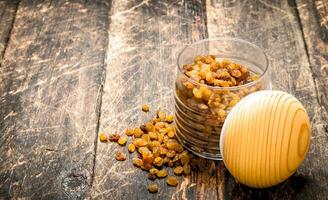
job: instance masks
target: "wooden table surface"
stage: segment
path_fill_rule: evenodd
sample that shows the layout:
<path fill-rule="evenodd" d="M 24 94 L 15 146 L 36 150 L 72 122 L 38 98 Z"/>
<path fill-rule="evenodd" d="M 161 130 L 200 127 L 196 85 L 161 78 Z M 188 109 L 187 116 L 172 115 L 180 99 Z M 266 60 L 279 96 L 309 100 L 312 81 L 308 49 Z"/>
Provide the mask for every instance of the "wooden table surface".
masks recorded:
<path fill-rule="evenodd" d="M 20 1 L 0 1 L 0 199 L 157 199 L 328 199 L 328 1 L 286 0 L 279 1 L 263 0 L 252 1 L 200 0 L 167 1 L 153 0 L 52 0 L 24 0 Z M 308 156 L 300 168 L 291 178 L 277 186 L 267 189 L 252 189 L 238 184 L 225 168 L 222 162 L 207 161 L 208 170 L 193 173 L 188 177 L 182 178 L 177 188 L 167 187 L 164 181 L 158 181 L 161 190 L 156 194 L 149 194 L 145 186 L 151 181 L 146 179 L 146 173 L 132 166 L 131 161 L 117 162 L 113 157 L 119 145 L 100 143 L 98 137 L 99 132 L 122 132 L 124 128 L 136 126 L 150 118 L 154 113 L 144 114 L 140 112 L 140 105 L 147 103 L 153 108 L 164 108 L 173 112 L 172 86 L 176 72 L 176 55 L 184 46 L 200 39 L 229 36 L 245 39 L 263 48 L 269 57 L 272 74 L 273 87 L 293 94 L 304 104 L 310 116 L 312 124 L 312 140 Z"/>

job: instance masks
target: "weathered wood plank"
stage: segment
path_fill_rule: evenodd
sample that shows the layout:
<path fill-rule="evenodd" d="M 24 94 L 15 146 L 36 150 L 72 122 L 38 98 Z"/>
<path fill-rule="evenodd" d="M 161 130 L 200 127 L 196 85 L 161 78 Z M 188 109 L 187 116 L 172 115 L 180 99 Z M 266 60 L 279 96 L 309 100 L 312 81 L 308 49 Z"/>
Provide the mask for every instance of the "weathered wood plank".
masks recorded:
<path fill-rule="evenodd" d="M 86 192 L 90 189 L 93 173 L 94 143 L 96 135 L 98 118 L 97 101 L 101 88 L 105 54 L 107 43 L 107 18 L 108 3 L 100 1 L 70 1 L 66 0 L 54 1 L 26 1 L 20 2 L 9 42 L 4 55 L 0 70 L 0 168 L 0 198 L 52 199 L 76 199 L 83 198 Z"/>
<path fill-rule="evenodd" d="M 0 25 L 1 23 L 0 30 L 0 63 L 2 60 L 3 56 L 9 37 L 9 36 L 12 26 L 15 16 L 17 8 L 17 4 L 19 4 L 15 1 L 0 1 Z"/>
<path fill-rule="evenodd" d="M 107 59 L 107 70 L 101 109 L 100 130 L 109 133 L 117 132 L 121 134 L 126 127 L 136 127 L 154 115 L 156 109 L 160 107 L 173 111 L 173 84 L 176 72 L 176 54 L 185 45 L 193 41 L 207 37 L 206 29 L 205 6 L 201 1 L 182 1 L 178 2 L 172 1 L 128 1 L 116 0 L 112 2 L 110 17 L 108 54 Z M 96 173 L 91 195 L 93 198 L 116 199 L 216 199 L 217 193 L 216 186 L 215 165 L 214 161 L 208 162 L 209 170 L 201 173 L 193 174 L 189 177 L 184 178 L 176 188 L 166 186 L 165 180 L 156 180 L 159 185 L 159 192 L 155 194 L 149 194 L 146 187 L 151 181 L 146 178 L 147 173 L 133 166 L 130 160 L 136 155 L 130 155 L 125 149 L 113 143 L 107 144 L 99 143 L 97 148 Z M 123 149 L 128 156 L 128 161 L 120 162 L 115 160 L 115 152 Z M 142 103 L 147 103 L 151 106 L 152 112 L 146 114 L 140 111 Z"/>
<path fill-rule="evenodd" d="M 314 78 L 318 94 L 318 99 L 319 103 L 327 113 L 328 111 L 328 49 L 328 1 L 319 0 L 315 1 L 311 1 L 297 0 L 297 7 L 302 27 L 304 37 L 309 57 L 310 65 Z"/>
<path fill-rule="evenodd" d="M 287 181 L 273 188 L 260 190 L 251 189 L 236 183 L 230 175 L 226 184 L 225 197 L 231 199 L 241 199 L 245 198 L 252 199 L 260 198 L 269 199 L 288 199 L 292 198 L 301 199 L 319 199 L 326 198 L 327 194 L 327 174 L 328 156 L 327 137 L 326 118 L 327 114 L 318 103 L 316 90 L 307 56 L 301 31 L 298 23 L 295 5 L 291 2 L 283 1 L 229 1 L 207 0 L 207 20 L 209 37 L 226 36 L 230 36 L 242 38 L 252 42 L 263 48 L 269 57 L 271 63 L 272 73 L 272 78 L 274 89 L 279 89 L 292 93 L 304 104 L 311 118 L 312 126 L 312 143 L 310 147 L 309 154 L 305 162 L 294 176 Z"/>

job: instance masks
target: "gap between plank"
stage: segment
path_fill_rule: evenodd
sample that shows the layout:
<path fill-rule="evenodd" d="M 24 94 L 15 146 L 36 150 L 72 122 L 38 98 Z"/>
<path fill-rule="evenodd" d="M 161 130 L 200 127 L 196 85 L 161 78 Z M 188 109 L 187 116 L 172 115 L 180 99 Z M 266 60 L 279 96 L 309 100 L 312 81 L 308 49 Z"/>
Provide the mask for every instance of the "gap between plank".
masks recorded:
<path fill-rule="evenodd" d="M 314 83 L 315 89 L 316 99 L 319 105 L 319 106 L 324 108 L 326 112 L 328 112 L 327 108 L 324 107 L 326 106 L 321 105 L 319 97 L 318 86 L 314 72 L 313 67 L 311 64 L 309 55 L 308 46 L 306 41 L 304 32 L 303 27 L 302 21 L 301 20 L 299 11 L 296 0 L 293 0 L 292 2 L 291 0 L 292 8 L 295 9 L 297 23 L 299 24 L 300 30 L 301 32 L 304 45 L 305 53 L 306 51 L 307 60 L 310 69 L 312 73 L 311 74 Z"/>
<path fill-rule="evenodd" d="M 107 44 L 106 49 L 104 53 L 104 58 L 102 63 L 102 67 L 101 82 L 100 87 L 98 91 L 96 102 L 96 109 L 97 121 L 95 133 L 94 148 L 94 153 L 92 171 L 90 183 L 90 189 L 92 188 L 95 174 L 96 161 L 97 157 L 97 149 L 99 140 L 98 140 L 100 125 L 101 114 L 102 100 L 106 78 L 107 57 L 107 53 L 109 49 L 108 46 L 108 32 L 111 21 L 109 17 L 109 14 L 111 10 L 112 6 L 112 0 L 110 0 L 109 4 L 109 8 L 107 12 L 105 31 L 106 32 L 105 37 L 105 44 Z"/>
<path fill-rule="evenodd" d="M 10 27 L 9 29 L 7 39 L 6 37 L 4 48 L 2 52 L 1 53 L 0 58 L 1 60 L 0 67 L 2 67 L 2 62 L 6 51 L 8 46 L 9 41 L 10 41 L 12 30 L 14 26 L 16 20 L 17 10 L 18 12 L 18 7 L 20 3 L 20 1 L 16 1 L 18 2 L 10 2 L 8 3 L 13 3 L 15 6 L 14 11 L 14 15 L 12 20 L 11 21 Z M 6 2 L 5 10 L 7 8 L 8 2 Z M 3 17 L 2 15 L 1 18 Z M 4 12 L 5 14 L 5 11 Z"/>

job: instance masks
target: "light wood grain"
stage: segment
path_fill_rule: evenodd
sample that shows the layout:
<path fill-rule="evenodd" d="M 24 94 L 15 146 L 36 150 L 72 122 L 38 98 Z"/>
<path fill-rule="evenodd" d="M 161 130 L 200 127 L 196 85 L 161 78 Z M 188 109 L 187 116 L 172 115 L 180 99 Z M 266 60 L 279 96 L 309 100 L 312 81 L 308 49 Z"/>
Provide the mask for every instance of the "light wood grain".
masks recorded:
<path fill-rule="evenodd" d="M 322 108 L 322 112 L 327 113 L 328 111 L 328 45 L 328 1 L 317 0 L 315 1 L 308 1 L 298 0 L 296 1 L 302 30 L 305 41 L 307 52 L 309 57 L 310 67 L 312 71 L 318 95 L 318 101 Z"/>
<path fill-rule="evenodd" d="M 328 159 L 327 94 L 327 1 L 280 1 L 258 0 L 254 1 L 196 0 L 174 1 L 139 0 L 107 0 L 85 1 L 53 0 L 0 1 L 0 185 L 0 198 L 53 199 L 81 199 L 85 198 L 128 199 L 317 199 L 325 199 L 328 193 L 327 172 Z M 262 190 L 251 189 L 238 183 L 229 175 L 222 162 L 206 161 L 207 169 L 182 180 L 177 188 L 167 187 L 164 180 L 160 180 L 160 191 L 156 194 L 148 194 L 146 173 L 133 167 L 130 161 L 118 162 L 114 160 L 114 153 L 121 148 L 114 144 L 100 144 L 96 135 L 102 131 L 110 133 L 117 132 L 121 134 L 124 128 L 139 125 L 154 115 L 155 111 L 159 106 L 173 112 L 172 90 L 176 72 L 176 55 L 185 45 L 204 38 L 218 36 L 230 36 L 243 38 L 256 44 L 265 50 L 271 62 L 273 87 L 292 93 L 303 103 L 311 118 L 313 136 L 308 157 L 297 173 L 285 182 L 273 188 Z M 148 114 L 140 112 L 140 106 L 145 103 L 151 105 L 152 112 Z"/>
<path fill-rule="evenodd" d="M 205 9 L 201 1 L 164 2 L 158 1 L 120 1 L 112 1 L 111 11 L 109 15 L 111 22 L 108 32 L 109 32 L 106 77 L 102 102 L 100 125 L 100 131 L 111 133 L 117 132 L 123 134 L 124 128 L 137 126 L 154 116 L 156 110 L 160 107 L 169 111 L 173 112 L 173 87 L 176 71 L 176 56 L 179 50 L 189 43 L 206 37 L 206 32 L 204 19 Z M 147 173 L 133 166 L 130 159 L 135 155 L 129 154 L 126 149 L 112 143 L 108 144 L 99 143 L 97 148 L 96 173 L 91 195 L 94 198 L 117 199 L 216 199 L 217 193 L 216 187 L 215 164 L 212 160 L 207 163 L 209 170 L 201 173 L 194 173 L 190 177 L 180 178 L 180 183 L 176 188 L 167 186 L 164 179 L 154 181 L 159 184 L 159 193 L 150 195 L 146 187 L 151 181 L 147 179 Z M 123 151 L 129 155 L 127 161 L 118 163 L 115 159 L 116 151 Z M 151 113 L 146 114 L 141 111 L 141 104 L 150 104 Z"/>
<path fill-rule="evenodd" d="M 230 36 L 242 38 L 254 43 L 264 49 L 268 56 L 271 64 L 273 88 L 286 91 L 296 96 L 304 105 L 311 118 L 312 128 L 312 143 L 310 146 L 309 154 L 305 162 L 301 167 L 296 175 L 285 182 L 273 188 L 265 190 L 255 190 L 236 184 L 234 180 L 230 178 L 227 182 L 226 197 L 233 199 L 246 198 L 292 198 L 302 199 L 306 197 L 309 200 L 312 195 L 322 199 L 326 193 L 326 182 L 321 179 L 326 177 L 327 155 L 327 143 L 324 117 L 326 113 L 322 112 L 322 108 L 318 101 L 315 84 L 305 48 L 302 32 L 297 17 L 296 6 L 291 2 L 283 1 L 279 2 L 258 0 L 260 1 L 236 1 L 232 2 L 226 1 L 207 0 L 207 20 L 209 37 L 226 36 Z M 318 185 L 321 190 L 317 191 Z"/>
<path fill-rule="evenodd" d="M 107 24 L 107 4 L 99 2 L 96 4 L 83 1 L 21 1 L 19 5 L 9 42 L 4 55 L 0 70 L 0 125 L 0 187 L 4 194 L 0 194 L 0 198 L 25 199 L 72 199 L 83 198 L 91 183 L 93 174 L 94 142 L 96 137 L 98 116 L 97 109 L 97 100 L 101 86 L 101 80 L 105 51 Z"/>

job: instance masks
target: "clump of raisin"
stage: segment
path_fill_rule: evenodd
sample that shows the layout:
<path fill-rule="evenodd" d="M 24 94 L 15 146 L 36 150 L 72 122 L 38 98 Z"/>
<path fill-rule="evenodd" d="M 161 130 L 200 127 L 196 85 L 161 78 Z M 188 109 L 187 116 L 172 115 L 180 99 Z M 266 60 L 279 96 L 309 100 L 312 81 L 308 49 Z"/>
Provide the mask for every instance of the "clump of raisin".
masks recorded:
<path fill-rule="evenodd" d="M 178 141 L 177 142 L 175 128 L 173 124 L 173 115 L 166 114 L 164 111 L 158 109 L 156 117 L 150 120 L 139 127 L 133 129 L 129 128 L 125 129 L 125 134 L 131 137 L 132 142 L 128 143 L 128 138 L 128 137 L 115 134 L 109 136 L 109 141 L 114 141 L 123 146 L 127 143 L 128 152 L 132 153 L 137 152 L 137 157 L 132 158 L 133 165 L 144 170 L 148 171 L 147 178 L 154 181 L 157 178 L 163 178 L 167 177 L 167 183 L 172 186 L 176 186 L 178 183 L 178 179 L 173 176 L 168 176 L 169 173 L 165 166 L 171 167 L 176 175 L 189 175 L 191 170 L 189 163 L 190 159 L 190 155 Z M 116 152 L 116 160 L 122 161 L 126 159 L 126 155 L 122 152 Z M 150 192 L 158 190 L 158 186 L 153 184 L 148 187 Z"/>

